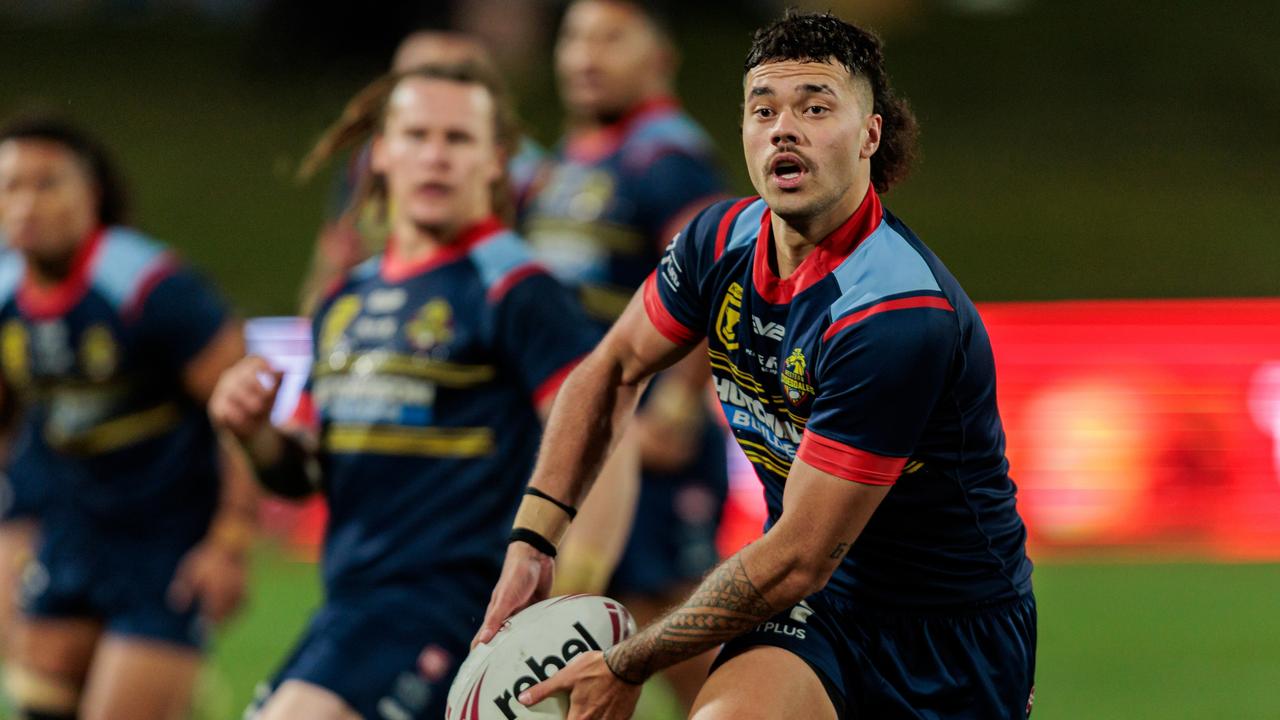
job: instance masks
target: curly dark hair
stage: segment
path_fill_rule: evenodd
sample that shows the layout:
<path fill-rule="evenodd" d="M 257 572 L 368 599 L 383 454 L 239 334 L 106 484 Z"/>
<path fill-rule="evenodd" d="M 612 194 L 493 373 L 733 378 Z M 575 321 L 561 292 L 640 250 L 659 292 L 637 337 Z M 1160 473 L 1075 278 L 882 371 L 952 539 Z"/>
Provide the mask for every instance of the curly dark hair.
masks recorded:
<path fill-rule="evenodd" d="M 881 42 L 876 35 L 846 22 L 829 13 L 811 13 L 788 10 L 784 16 L 756 32 L 745 62 L 744 73 L 762 64 L 779 61 L 826 62 L 835 61 L 847 68 L 852 76 L 867 79 L 873 94 L 873 112 L 882 115 L 881 143 L 871 160 L 871 180 L 877 191 L 883 193 L 907 176 L 917 153 L 918 123 L 906 100 L 895 95 L 885 68 Z"/>
<path fill-rule="evenodd" d="M 126 223 L 128 207 L 126 188 L 111 158 L 103 145 L 81 128 L 58 116 L 39 111 L 34 111 L 9 119 L 0 129 L 0 143 L 12 140 L 35 140 L 55 143 L 65 148 L 80 162 L 98 190 L 99 200 L 97 211 L 98 222 L 103 225 L 117 225 Z"/>

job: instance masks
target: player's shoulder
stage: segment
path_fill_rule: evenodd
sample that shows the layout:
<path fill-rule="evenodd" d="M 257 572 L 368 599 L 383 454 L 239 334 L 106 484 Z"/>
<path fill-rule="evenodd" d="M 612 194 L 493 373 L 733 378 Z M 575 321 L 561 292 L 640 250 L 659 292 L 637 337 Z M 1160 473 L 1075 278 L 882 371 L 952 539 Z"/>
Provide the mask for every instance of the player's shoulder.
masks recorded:
<path fill-rule="evenodd" d="M 140 302 L 162 280 L 178 271 L 182 267 L 178 257 L 167 245 L 136 229 L 122 226 L 112 226 L 104 230 L 91 274 L 92 287 L 108 299 L 114 307 L 125 309 Z"/>
<path fill-rule="evenodd" d="M 25 273 L 25 260 L 21 253 L 4 245 L 0 250 L 0 306 L 5 305 L 16 296 L 17 290 Z"/>
<path fill-rule="evenodd" d="M 701 164 L 711 165 L 714 161 L 714 146 L 708 133 L 689 115 L 673 103 L 666 103 L 642 113 L 626 137 L 620 150 L 623 166 L 638 170 L 646 169 L 663 157 L 674 155 L 687 157 Z"/>
<path fill-rule="evenodd" d="M 749 196 L 718 201 L 707 206 L 693 218 L 682 232 L 686 237 L 685 241 L 693 246 L 693 251 L 700 255 L 706 255 L 711 262 L 716 262 L 727 256 L 750 250 L 759 233 L 762 221 L 767 208 L 763 199 L 757 196 Z"/>
<path fill-rule="evenodd" d="M 947 280 L 936 259 L 905 224 L 886 211 L 880 223 L 832 273 L 837 291 L 827 311 L 832 324 L 824 335 L 828 338 L 853 326 L 871 322 L 878 326 L 890 325 L 895 322 L 914 322 L 919 315 L 894 313 L 903 310 L 935 310 L 954 315 L 956 311 Z"/>
<path fill-rule="evenodd" d="M 527 242 L 513 230 L 500 227 L 468 250 L 468 256 L 488 300 L 493 303 L 501 301 L 514 287 L 531 278 L 547 276 L 547 271 L 536 259 Z"/>
<path fill-rule="evenodd" d="M 384 257 L 384 253 L 378 253 L 351 268 L 330 283 L 321 294 L 316 310 L 320 310 L 329 305 L 338 297 L 349 294 L 362 292 L 365 286 L 378 278 Z"/>

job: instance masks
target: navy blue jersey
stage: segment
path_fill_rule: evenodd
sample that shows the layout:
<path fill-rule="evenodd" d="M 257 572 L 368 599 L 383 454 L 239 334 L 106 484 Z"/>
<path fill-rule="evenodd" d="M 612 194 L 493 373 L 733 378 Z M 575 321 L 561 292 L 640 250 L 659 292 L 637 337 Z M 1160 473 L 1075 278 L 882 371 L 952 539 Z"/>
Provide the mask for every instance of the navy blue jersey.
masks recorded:
<path fill-rule="evenodd" d="M 772 238 L 769 210 L 759 198 L 720 203 L 706 210 L 672 241 L 658 269 L 645 284 L 645 306 L 654 325 L 669 339 L 686 345 L 706 336 L 716 388 L 730 426 L 763 483 L 771 524 L 780 516 L 785 479 L 795 458 L 846 480 L 894 486 L 828 584 L 838 596 L 902 606 L 954 605 L 1016 596 L 1030 589 L 1031 566 L 1025 555 L 1025 529 L 1015 507 L 1015 490 L 1004 454 L 1004 436 L 996 404 L 994 365 L 990 342 L 975 307 L 946 268 L 902 222 L 885 211 L 871 189 L 857 211 L 815 249 L 789 278 L 779 279 L 771 268 Z"/>
<path fill-rule="evenodd" d="M 78 512 L 103 522 L 154 526 L 212 514 L 218 490 L 215 438 L 203 408 L 183 388 L 183 370 L 228 321 L 226 304 L 202 279 L 179 263 L 164 247 L 130 229 L 114 227 L 96 231 L 78 250 L 68 277 L 52 289 L 30 283 L 22 257 L 7 255 L 0 267 L 0 366 L 10 397 L 24 405 L 23 423 L 28 423 L 14 468 L 25 475 L 40 475 L 48 482 L 65 483 L 67 499 Z"/>
<path fill-rule="evenodd" d="M 536 406 L 554 392 L 574 362 L 591 349 L 597 337 L 563 288 L 533 260 L 523 240 L 491 220 L 467 231 L 458 241 L 418 267 L 409 267 L 385 254 L 359 265 L 317 311 L 313 328 L 316 354 L 309 391 L 321 439 L 321 460 L 330 517 L 325 546 L 325 578 L 331 592 L 395 584 L 423 584 L 453 572 L 468 577 L 480 570 L 496 579 L 512 518 L 531 469 L 541 430 Z"/>
<path fill-rule="evenodd" d="M 724 192 L 709 140 L 700 127 L 671 101 L 664 99 L 643 104 L 616 123 L 599 130 L 572 136 L 557 148 L 553 169 L 529 208 L 526 233 L 538 256 L 561 281 L 578 291 L 584 310 L 604 328 L 613 323 L 660 258 L 665 241 L 677 228 L 671 226 Z"/>

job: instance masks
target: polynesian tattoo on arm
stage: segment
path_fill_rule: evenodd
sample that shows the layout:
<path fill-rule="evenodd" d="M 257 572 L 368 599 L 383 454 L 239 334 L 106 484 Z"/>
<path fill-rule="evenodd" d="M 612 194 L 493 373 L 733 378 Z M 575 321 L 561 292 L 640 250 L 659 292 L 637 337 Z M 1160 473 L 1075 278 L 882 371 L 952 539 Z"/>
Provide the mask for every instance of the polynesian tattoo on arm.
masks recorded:
<path fill-rule="evenodd" d="M 605 653 L 605 662 L 614 674 L 626 683 L 641 684 L 655 672 L 702 653 L 754 627 L 777 612 L 747 575 L 739 553 L 716 568 L 685 603 L 631 639 L 615 646 Z"/>

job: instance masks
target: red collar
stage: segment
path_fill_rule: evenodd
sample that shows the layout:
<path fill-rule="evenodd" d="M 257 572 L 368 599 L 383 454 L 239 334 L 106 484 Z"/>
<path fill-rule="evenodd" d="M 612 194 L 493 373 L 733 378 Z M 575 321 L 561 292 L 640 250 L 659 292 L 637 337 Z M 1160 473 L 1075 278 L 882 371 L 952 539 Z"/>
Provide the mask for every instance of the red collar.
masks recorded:
<path fill-rule="evenodd" d="M 874 187 L 869 187 L 866 195 L 859 206 L 845 222 L 821 241 L 788 278 L 780 279 L 769 263 L 774 251 L 771 227 L 771 212 L 766 209 L 761 220 L 753 262 L 753 282 L 756 292 L 765 300 L 774 304 L 790 303 L 792 298 L 828 275 L 855 250 L 858 245 L 880 225 L 883 217 L 883 208 Z"/>
<path fill-rule="evenodd" d="M 479 243 L 503 230 L 504 226 L 497 217 L 491 216 L 461 230 L 453 242 L 441 247 L 435 252 L 413 261 L 406 261 L 396 257 L 396 245 L 394 237 L 389 238 L 381 263 L 380 273 L 385 282 L 398 283 L 462 257 Z"/>
<path fill-rule="evenodd" d="M 654 115 L 666 113 L 679 108 L 679 104 L 674 98 L 663 95 L 643 101 L 629 110 L 619 120 L 604 126 L 572 134 L 566 143 L 565 154 L 570 160 L 587 164 L 594 163 L 616 151 L 636 125 Z"/>
<path fill-rule="evenodd" d="M 65 314 L 81 300 L 90 288 L 91 269 L 102 243 L 107 228 L 100 226 L 93 229 L 76 250 L 67 276 L 50 287 L 34 283 L 29 267 L 24 274 L 17 292 L 17 300 L 23 313 L 36 320 L 48 319 Z"/>

